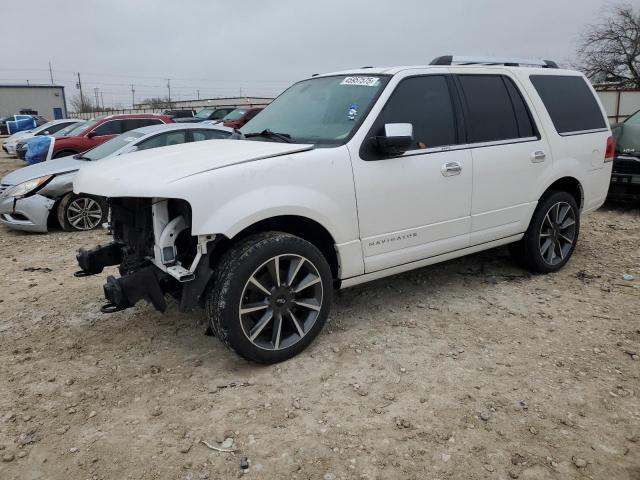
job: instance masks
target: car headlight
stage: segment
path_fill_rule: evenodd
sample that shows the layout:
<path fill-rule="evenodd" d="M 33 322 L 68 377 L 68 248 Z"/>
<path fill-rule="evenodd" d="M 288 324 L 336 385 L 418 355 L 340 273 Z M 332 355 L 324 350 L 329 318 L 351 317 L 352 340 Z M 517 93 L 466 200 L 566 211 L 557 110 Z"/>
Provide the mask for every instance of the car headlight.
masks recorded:
<path fill-rule="evenodd" d="M 53 175 L 47 175 L 32 179 L 14 186 L 4 191 L 2 195 L 4 197 L 10 196 L 13 197 L 18 197 L 18 198 L 27 196 L 36 192 L 49 182 Z"/>

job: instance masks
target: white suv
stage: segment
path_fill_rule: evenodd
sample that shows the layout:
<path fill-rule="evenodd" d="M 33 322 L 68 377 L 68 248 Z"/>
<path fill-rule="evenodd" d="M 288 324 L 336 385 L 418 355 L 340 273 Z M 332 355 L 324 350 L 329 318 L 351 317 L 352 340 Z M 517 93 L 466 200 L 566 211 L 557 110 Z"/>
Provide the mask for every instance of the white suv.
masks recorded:
<path fill-rule="evenodd" d="M 166 293 L 176 298 L 183 311 L 205 306 L 210 329 L 223 343 L 248 359 L 265 363 L 281 361 L 302 351 L 320 331 L 329 313 L 333 289 L 347 287 L 508 243 L 518 263 L 541 274 L 558 270 L 570 259 L 578 239 L 580 215 L 599 208 L 607 195 L 614 149 L 607 118 L 589 82 L 578 72 L 558 69 L 554 62 L 516 59 L 481 59 L 442 56 L 427 66 L 363 69 L 320 75 L 295 83 L 242 129 L 239 140 L 214 140 L 131 154 L 129 159 L 106 160 L 82 169 L 74 182 L 74 192 L 110 197 L 113 244 L 79 252 L 80 275 L 97 274 L 107 265 L 119 265 L 121 277 L 106 279 L 104 312 L 118 311 L 145 299 L 164 312 Z"/>

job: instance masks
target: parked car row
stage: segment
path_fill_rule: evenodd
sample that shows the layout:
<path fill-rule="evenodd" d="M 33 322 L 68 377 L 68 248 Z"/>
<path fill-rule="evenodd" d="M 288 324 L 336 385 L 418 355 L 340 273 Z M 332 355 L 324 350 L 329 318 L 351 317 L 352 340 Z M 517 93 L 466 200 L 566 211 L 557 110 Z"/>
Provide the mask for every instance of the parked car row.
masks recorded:
<path fill-rule="evenodd" d="M 24 142 L 29 138 L 42 135 L 52 135 L 57 132 L 64 129 L 69 126 L 83 121 L 79 119 L 61 119 L 45 123 L 32 129 L 15 133 L 7 138 L 2 145 L 2 149 L 9 155 L 14 156 L 18 156 L 17 151 L 17 146 L 20 141 Z"/>
<path fill-rule="evenodd" d="M 72 191 L 72 184 L 77 171 L 88 163 L 139 151 L 212 139 L 225 139 L 232 135 L 233 130 L 227 127 L 209 124 L 165 124 L 166 117 L 120 118 L 116 116 L 110 119 L 105 119 L 78 126 L 83 128 L 79 136 L 86 139 L 87 131 L 93 131 L 108 122 L 122 122 L 122 128 L 135 124 L 129 122 L 141 120 L 137 125 L 144 125 L 116 136 L 96 135 L 89 138 L 103 137 L 100 144 L 82 153 L 74 154 L 19 169 L 4 177 L 0 182 L 0 222 L 14 229 L 36 232 L 46 232 L 51 224 L 56 222 L 66 231 L 95 229 L 105 221 L 108 209 L 104 198 L 91 195 L 75 195 Z M 122 164 L 122 170 L 126 171 L 126 164 Z M 76 145 L 85 140 L 76 140 Z M 125 161 L 131 157 L 122 157 Z"/>

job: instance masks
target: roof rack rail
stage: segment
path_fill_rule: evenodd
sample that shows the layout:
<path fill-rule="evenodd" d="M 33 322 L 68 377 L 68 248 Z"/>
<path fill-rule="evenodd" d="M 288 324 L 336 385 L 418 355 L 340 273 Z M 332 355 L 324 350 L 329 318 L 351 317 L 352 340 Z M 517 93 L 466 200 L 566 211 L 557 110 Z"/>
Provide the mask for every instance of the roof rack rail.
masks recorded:
<path fill-rule="evenodd" d="M 543 68 L 559 68 L 556 62 L 549 60 L 532 59 L 522 58 L 496 57 L 482 57 L 445 55 L 438 57 L 431 61 L 431 65 L 487 65 L 522 66 L 539 66 Z"/>

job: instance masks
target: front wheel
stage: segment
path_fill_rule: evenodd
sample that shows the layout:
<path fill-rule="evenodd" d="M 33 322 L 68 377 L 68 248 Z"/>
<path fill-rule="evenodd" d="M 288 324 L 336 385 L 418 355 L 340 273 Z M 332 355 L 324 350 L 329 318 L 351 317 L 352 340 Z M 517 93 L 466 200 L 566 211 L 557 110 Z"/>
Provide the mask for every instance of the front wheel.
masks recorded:
<path fill-rule="evenodd" d="M 579 210 L 574 197 L 567 192 L 557 191 L 545 195 L 538 204 L 526 233 L 522 240 L 510 246 L 511 252 L 517 262 L 525 268 L 538 273 L 548 273 L 557 271 L 565 265 L 575 250 L 578 238 L 580 221 Z"/>
<path fill-rule="evenodd" d="M 103 223 L 107 221 L 108 212 L 108 208 L 104 198 L 90 195 L 83 194 L 77 195 L 70 193 L 65 196 L 60 202 L 57 213 L 59 223 L 63 230 L 68 231 L 82 231 L 93 230 Z"/>
<path fill-rule="evenodd" d="M 247 359 L 262 363 L 274 363 L 293 357 L 307 347 L 319 333 L 328 317 L 332 296 L 332 275 L 327 260 L 315 246 L 301 238 L 286 233 L 270 232 L 250 236 L 233 247 L 224 255 L 216 269 L 213 286 L 207 298 L 206 309 L 212 331 L 225 345 Z"/>

